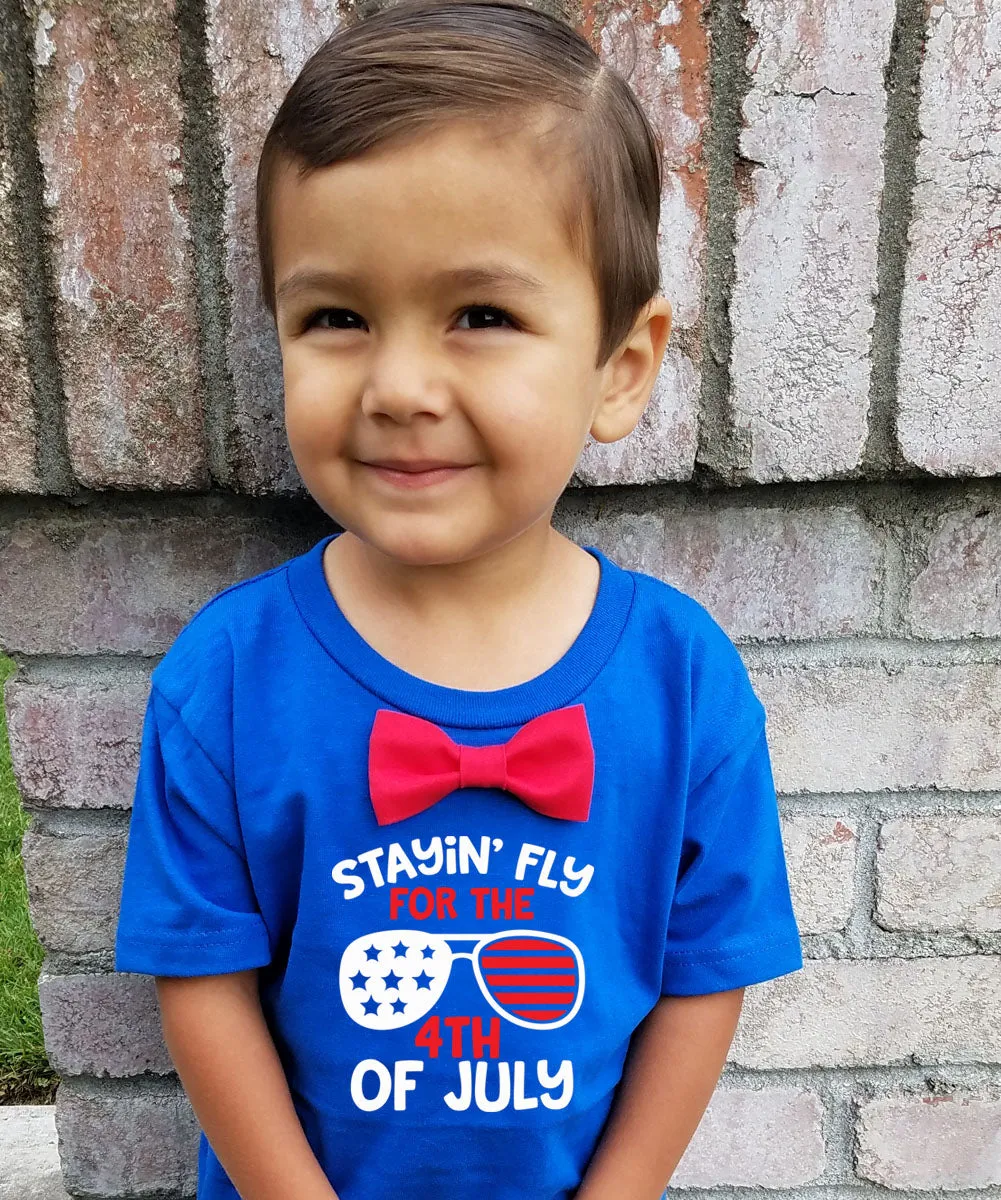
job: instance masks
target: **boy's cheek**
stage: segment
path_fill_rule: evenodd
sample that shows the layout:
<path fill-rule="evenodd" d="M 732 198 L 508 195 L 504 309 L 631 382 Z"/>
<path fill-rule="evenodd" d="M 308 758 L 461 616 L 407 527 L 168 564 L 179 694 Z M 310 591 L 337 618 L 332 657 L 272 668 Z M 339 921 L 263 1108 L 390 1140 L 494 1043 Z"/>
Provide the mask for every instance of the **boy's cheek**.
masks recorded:
<path fill-rule="evenodd" d="M 294 437 L 302 437 L 308 445 L 320 437 L 328 449 L 339 447 L 350 428 L 351 407 L 345 400 L 344 383 L 315 374 L 290 374 L 285 375 L 284 396 L 284 417 L 290 440 Z"/>

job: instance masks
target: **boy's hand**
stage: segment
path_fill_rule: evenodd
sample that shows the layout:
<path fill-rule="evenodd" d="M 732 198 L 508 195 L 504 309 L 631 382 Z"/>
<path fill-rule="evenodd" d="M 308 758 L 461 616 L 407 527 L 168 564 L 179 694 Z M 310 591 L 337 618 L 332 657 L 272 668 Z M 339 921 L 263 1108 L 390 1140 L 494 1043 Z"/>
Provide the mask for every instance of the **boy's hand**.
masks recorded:
<path fill-rule="evenodd" d="M 155 977 L 165 1041 L 195 1114 L 222 1166 L 244 1200 L 338 1200 L 309 1144 L 291 1099 L 286 1078 L 260 1006 L 256 969 L 215 976 L 189 977 Z"/>
<path fill-rule="evenodd" d="M 664 996 L 635 1032 L 608 1125 L 574 1200 L 659 1200 L 703 1116 L 721 1074 L 739 1020 L 744 988 L 698 996 Z"/>

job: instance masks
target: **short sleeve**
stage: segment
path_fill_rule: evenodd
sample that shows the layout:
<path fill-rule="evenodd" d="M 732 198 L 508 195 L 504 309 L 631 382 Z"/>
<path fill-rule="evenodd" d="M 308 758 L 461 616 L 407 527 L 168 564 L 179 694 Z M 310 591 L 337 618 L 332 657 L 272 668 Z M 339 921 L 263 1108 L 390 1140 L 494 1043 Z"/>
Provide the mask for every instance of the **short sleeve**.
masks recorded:
<path fill-rule="evenodd" d="M 768 746 L 762 722 L 689 793 L 678 878 L 669 918 L 662 984 L 662 994 L 695 995 L 729 990 L 760 982 L 800 969 L 803 965 L 799 932 L 793 911 Z"/>
<path fill-rule="evenodd" d="M 125 862 L 115 946 L 115 970 L 147 974 L 188 976 L 226 973 L 266 965 L 271 959 L 266 925 L 257 905 L 245 857 L 234 794 L 229 782 L 190 733 L 179 714 L 153 684 L 147 704 Z"/>

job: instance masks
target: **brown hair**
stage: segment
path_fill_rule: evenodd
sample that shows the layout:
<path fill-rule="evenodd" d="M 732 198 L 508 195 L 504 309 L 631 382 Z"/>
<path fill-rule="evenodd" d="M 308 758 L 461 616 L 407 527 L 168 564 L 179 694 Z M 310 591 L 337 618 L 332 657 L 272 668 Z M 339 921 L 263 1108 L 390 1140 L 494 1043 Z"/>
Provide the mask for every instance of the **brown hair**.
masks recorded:
<path fill-rule="evenodd" d="M 257 233 L 262 301 L 275 318 L 274 270 L 270 234 L 270 212 L 276 174 L 284 164 L 296 164 L 300 178 L 320 168 L 356 157 L 375 147 L 462 118 L 519 119 L 550 105 L 561 117 L 556 129 L 569 146 L 577 187 L 571 189 L 566 221 L 571 248 L 591 267 L 602 313 L 597 365 L 601 367 L 628 334 L 642 306 L 658 292 L 660 281 L 657 235 L 662 177 L 662 143 L 625 80 L 602 62 L 585 39 L 563 22 L 535 9 L 502 0 L 405 0 L 335 32 L 312 54 L 287 93 L 265 137 L 257 172 Z"/>

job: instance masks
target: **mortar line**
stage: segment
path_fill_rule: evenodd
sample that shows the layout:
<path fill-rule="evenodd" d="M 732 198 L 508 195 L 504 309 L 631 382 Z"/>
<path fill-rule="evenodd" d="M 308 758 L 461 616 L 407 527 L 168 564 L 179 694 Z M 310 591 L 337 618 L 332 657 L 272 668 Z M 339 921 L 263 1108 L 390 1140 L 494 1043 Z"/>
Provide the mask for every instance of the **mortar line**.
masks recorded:
<path fill-rule="evenodd" d="M 884 175 L 878 217 L 877 262 L 877 291 L 871 335 L 868 434 L 862 457 L 864 470 L 920 471 L 902 457 L 897 437 L 899 406 L 899 365 L 902 300 L 908 253 L 908 233 L 912 215 L 919 138 L 920 69 L 925 37 L 925 0 L 897 0 L 890 50 L 884 73 L 886 112 L 883 153 Z"/>
<path fill-rule="evenodd" d="M 5 137 L 12 169 L 12 202 L 18 218 L 12 221 L 11 235 L 18 243 L 19 302 L 24 321 L 26 350 L 37 428 L 36 468 L 42 490 L 53 495 L 73 495 L 79 490 L 71 469 L 63 399 L 64 391 L 55 330 L 55 287 L 44 201 L 44 177 L 37 149 L 32 37 L 26 13 L 18 0 L 0 0 L 0 67 L 7 96 Z"/>
<path fill-rule="evenodd" d="M 808 670 L 835 667 L 882 667 L 891 673 L 899 668 L 995 665 L 1001 662 L 1001 636 L 937 639 L 884 637 L 861 633 L 827 638 L 810 637 L 788 641 L 781 639 L 754 641 L 737 639 L 734 644 L 749 670 L 791 669 Z M 128 674 L 137 680 L 142 679 L 166 651 L 162 650 L 148 652 L 100 650 L 75 654 L 46 651 L 25 651 L 15 646 L 6 651 L 38 680 L 58 678 L 83 683 L 101 684 L 106 675 Z"/>
<path fill-rule="evenodd" d="M 224 209 L 226 191 L 218 105 L 207 55 L 207 16 L 205 0 L 178 0 L 175 18 L 180 50 L 179 86 L 182 104 L 181 147 L 185 178 L 189 196 L 189 225 L 194 276 L 193 282 L 198 322 L 197 354 L 203 392 L 203 427 L 212 482 L 231 488 L 236 480 L 234 460 L 228 449 L 235 425 L 235 387 L 228 360 L 227 345 L 232 316 L 231 291 L 226 277 L 224 259 L 226 245 Z"/>
<path fill-rule="evenodd" d="M 1001 504 L 1001 476 L 965 477 L 922 474 L 913 477 L 851 478 L 724 485 L 708 491 L 690 479 L 644 484 L 610 484 L 584 488 L 567 488 L 558 501 L 559 511 L 577 514 L 599 504 L 610 514 L 655 512 L 696 504 L 710 512 L 740 507 L 794 511 L 847 507 L 859 512 L 871 523 L 877 523 L 879 509 L 891 504 L 904 507 L 905 517 L 922 506 L 968 507 L 976 503 Z M 230 491 L 215 488 L 198 492 L 139 489 L 113 491 L 79 488 L 72 496 L 0 494 L 0 531 L 20 520 L 36 522 L 52 519 L 85 520 L 89 516 L 97 520 L 168 520 L 182 518 L 236 518 L 259 519 L 301 529 L 309 525 L 338 527 L 311 497 Z M 78 516 L 72 511 L 78 508 L 87 510 Z"/>
<path fill-rule="evenodd" d="M 877 1088 L 891 1086 L 911 1094 L 943 1095 L 937 1085 L 941 1083 L 961 1090 L 967 1087 L 981 1088 L 990 1098 L 1001 1098 L 1001 1067 L 991 1062 L 943 1063 L 888 1065 L 781 1067 L 747 1067 L 728 1060 L 721 1075 L 724 1090 L 734 1087 L 767 1090 L 774 1087 L 807 1086 L 820 1091 L 830 1082 Z M 152 1075 L 99 1077 L 86 1073 L 74 1073 L 66 1082 L 75 1090 L 85 1094 L 93 1088 L 100 1095 L 133 1095 L 133 1087 L 156 1092 L 171 1090 L 177 1073 L 169 1072 L 162 1075 Z M 984 1200 L 984 1191 L 976 1193 L 978 1200 Z M 717 1189 L 711 1193 L 718 1198 L 720 1193 Z M 959 1195 L 950 1191 L 948 1196 Z"/>
<path fill-rule="evenodd" d="M 735 275 L 736 218 L 739 205 L 737 175 L 742 102 L 750 90 L 750 77 L 745 66 L 749 29 L 739 9 L 740 0 L 709 0 L 710 40 L 710 114 L 705 149 L 707 168 L 706 232 L 706 257 L 703 288 L 698 441 L 692 483 L 701 489 L 730 484 L 730 476 L 737 464 L 732 461 L 736 448 L 731 391 L 732 322 L 730 309 Z"/>
<path fill-rule="evenodd" d="M 946 667 L 978 665 L 995 665 L 1001 661 L 1001 636 L 977 636 L 936 639 L 875 636 L 863 632 L 856 635 L 799 639 L 795 641 L 733 639 L 736 646 L 749 670 L 829 668 L 834 667 L 880 667 L 890 675 L 900 669 L 923 666 Z"/>

